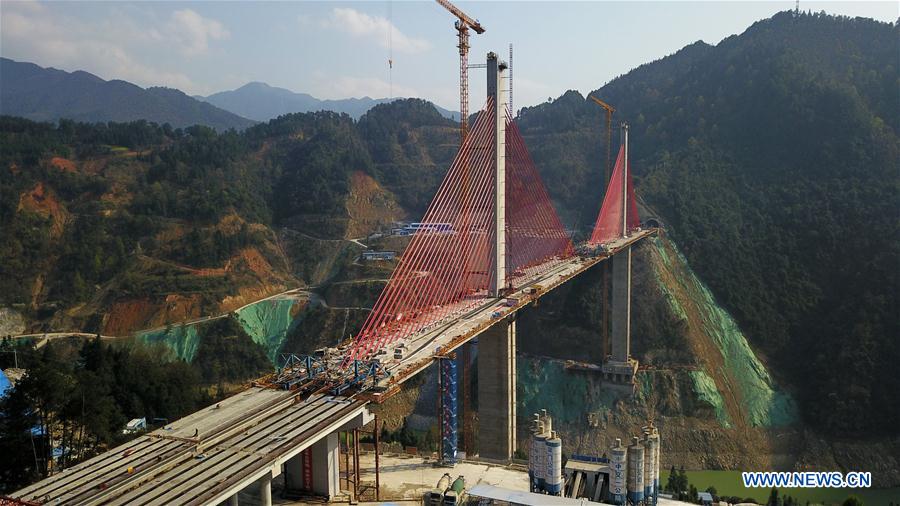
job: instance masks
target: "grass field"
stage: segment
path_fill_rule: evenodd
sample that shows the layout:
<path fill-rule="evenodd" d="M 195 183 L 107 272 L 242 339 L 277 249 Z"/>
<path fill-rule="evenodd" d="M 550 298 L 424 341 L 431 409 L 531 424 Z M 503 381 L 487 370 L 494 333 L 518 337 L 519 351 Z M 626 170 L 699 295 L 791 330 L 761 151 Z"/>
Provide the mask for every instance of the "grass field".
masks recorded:
<path fill-rule="evenodd" d="M 789 495 L 805 504 L 808 500 L 810 504 L 839 505 L 850 495 L 854 495 L 860 498 L 866 506 L 887 506 L 892 504 L 900 506 L 900 488 L 880 489 L 848 489 L 816 488 L 784 488 L 778 490 L 781 497 Z M 754 488 L 745 488 L 742 483 L 740 471 L 686 471 L 689 482 L 701 491 L 705 490 L 710 486 L 715 487 L 718 495 L 733 496 L 738 496 L 742 498 L 752 498 L 764 505 L 770 494 L 770 489 Z M 663 488 L 668 479 L 669 470 L 661 470 L 660 484 Z"/>

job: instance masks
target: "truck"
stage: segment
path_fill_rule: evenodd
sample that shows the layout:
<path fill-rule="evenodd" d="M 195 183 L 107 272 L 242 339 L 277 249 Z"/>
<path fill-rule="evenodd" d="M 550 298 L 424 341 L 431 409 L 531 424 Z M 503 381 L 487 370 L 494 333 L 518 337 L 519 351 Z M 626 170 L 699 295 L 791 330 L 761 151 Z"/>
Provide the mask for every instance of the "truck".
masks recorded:
<path fill-rule="evenodd" d="M 452 477 L 447 473 L 445 473 L 438 482 L 435 488 L 425 494 L 423 498 L 423 504 L 430 506 L 441 506 L 445 498 L 445 494 L 451 487 Z"/>
<path fill-rule="evenodd" d="M 519 302 L 519 299 L 510 297 L 505 300 L 505 305 L 508 307 L 512 307 L 516 306 Z"/>
<path fill-rule="evenodd" d="M 444 497 L 444 506 L 455 506 L 458 504 L 463 504 L 465 497 L 465 481 L 464 477 L 460 475 L 451 485 L 449 490 L 446 491 Z"/>

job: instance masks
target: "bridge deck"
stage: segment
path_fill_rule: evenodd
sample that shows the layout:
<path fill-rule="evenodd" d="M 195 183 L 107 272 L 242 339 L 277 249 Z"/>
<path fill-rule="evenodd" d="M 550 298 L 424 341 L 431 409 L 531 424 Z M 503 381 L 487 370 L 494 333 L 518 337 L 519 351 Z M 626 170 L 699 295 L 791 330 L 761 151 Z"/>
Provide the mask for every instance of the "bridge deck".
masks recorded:
<path fill-rule="evenodd" d="M 164 428 L 149 433 L 65 471 L 16 492 L 14 498 L 48 504 L 121 505 L 205 504 L 220 501 L 311 444 L 321 435 L 333 431 L 364 408 L 365 401 L 317 395 L 298 401 L 291 392 L 254 387 L 174 422 Z"/>
<path fill-rule="evenodd" d="M 657 233 L 657 229 L 639 230 L 628 237 L 619 239 L 607 244 L 607 253 L 592 257 L 573 257 L 548 263 L 556 263 L 546 269 L 536 268 L 531 270 L 534 274 L 527 273 L 515 290 L 504 298 L 486 298 L 474 307 L 461 304 L 456 313 L 440 323 L 407 338 L 396 341 L 390 345 L 391 350 L 404 343 L 409 351 L 402 359 L 395 359 L 390 351 L 381 357 L 381 361 L 392 376 L 381 382 L 380 387 L 364 394 L 364 398 L 379 402 L 398 391 L 399 385 L 428 366 L 436 356 L 446 355 L 468 341 L 472 340 L 491 326 L 510 316 L 569 280 L 597 264 L 606 260 L 622 249 L 632 245 L 649 236 Z M 517 303 L 510 307 L 503 302 L 507 299 L 517 299 Z M 542 288 L 535 293 L 528 293 L 529 289 L 537 285 Z M 499 318 L 493 315 L 500 313 Z"/>

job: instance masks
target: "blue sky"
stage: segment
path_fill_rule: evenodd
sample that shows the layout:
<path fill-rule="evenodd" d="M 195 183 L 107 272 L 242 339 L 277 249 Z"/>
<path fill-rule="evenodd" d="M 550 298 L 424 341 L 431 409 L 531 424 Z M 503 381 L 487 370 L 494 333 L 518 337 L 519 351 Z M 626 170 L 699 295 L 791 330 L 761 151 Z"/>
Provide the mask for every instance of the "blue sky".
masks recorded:
<path fill-rule="evenodd" d="M 164 85 L 203 95 L 259 81 L 324 98 L 413 96 L 429 99 L 448 109 L 458 110 L 458 56 L 452 16 L 432 1 L 304 2 L 51 2 L 1 0 L 0 5 L 0 55 L 66 70 L 86 70 L 106 79 L 124 79 L 143 86 Z M 472 36 L 470 60 L 479 64 L 490 49 L 506 55 L 509 42 L 514 44 L 515 107 L 537 104 L 573 88 L 585 93 L 641 64 L 664 56 L 700 39 L 713 45 L 730 35 L 741 33 L 753 22 L 794 7 L 793 0 L 764 2 L 711 1 L 707 2 L 539 2 L 525 1 L 457 2 L 458 6 L 484 24 L 487 33 Z M 899 15 L 897 2 L 801 2 L 801 9 L 895 21 Z M 471 70 L 472 109 L 478 109 L 484 86 L 483 70 Z M 387 59 L 392 55 L 394 70 L 389 74 Z"/>

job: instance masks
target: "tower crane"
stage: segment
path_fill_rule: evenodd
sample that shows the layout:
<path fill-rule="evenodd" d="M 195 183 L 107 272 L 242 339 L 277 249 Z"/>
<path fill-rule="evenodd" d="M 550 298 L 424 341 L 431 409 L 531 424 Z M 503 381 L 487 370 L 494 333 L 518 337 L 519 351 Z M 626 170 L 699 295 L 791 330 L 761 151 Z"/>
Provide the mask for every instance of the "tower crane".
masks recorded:
<path fill-rule="evenodd" d="M 604 184 L 608 183 L 610 177 L 611 165 L 611 121 L 612 115 L 615 111 L 615 108 L 603 101 L 591 95 L 590 98 L 596 103 L 606 110 L 607 150 L 607 161 L 605 169 L 605 175 Z"/>
<path fill-rule="evenodd" d="M 604 358 L 607 354 L 609 344 L 608 333 L 609 269 L 608 262 L 605 262 L 601 270 L 602 274 L 601 307 L 601 335 L 603 352 Z M 606 114 L 607 152 L 607 157 L 605 169 L 604 186 L 608 186 L 611 173 L 611 121 L 615 108 L 603 101 L 591 95 L 590 98 L 604 109 Z"/>
<path fill-rule="evenodd" d="M 458 19 L 454 25 L 458 35 L 458 46 L 460 58 L 460 126 L 461 144 L 465 139 L 468 132 L 468 115 L 469 110 L 468 87 L 468 61 L 469 39 L 469 29 L 473 30 L 478 34 L 484 33 L 485 29 L 478 21 L 471 18 L 448 0 L 435 0 Z"/>
<path fill-rule="evenodd" d="M 468 134 L 469 104 L 468 81 L 468 58 L 470 29 L 479 34 L 485 33 L 485 29 L 478 21 L 471 18 L 448 0 L 435 0 L 443 7 L 457 18 L 454 26 L 457 32 L 460 61 L 459 69 L 460 75 L 460 142 L 461 150 Z M 463 394 L 463 446 L 466 452 L 472 452 L 474 445 L 472 428 L 474 419 L 470 404 L 470 389 L 471 391 L 469 368 L 471 343 L 466 343 L 463 347 L 461 357 L 463 382 L 462 386 Z M 468 195 L 470 191 L 470 177 L 468 159 L 463 159 L 464 166 L 463 195 Z M 461 229 L 467 231 L 469 226 L 468 209 L 463 214 Z"/>

